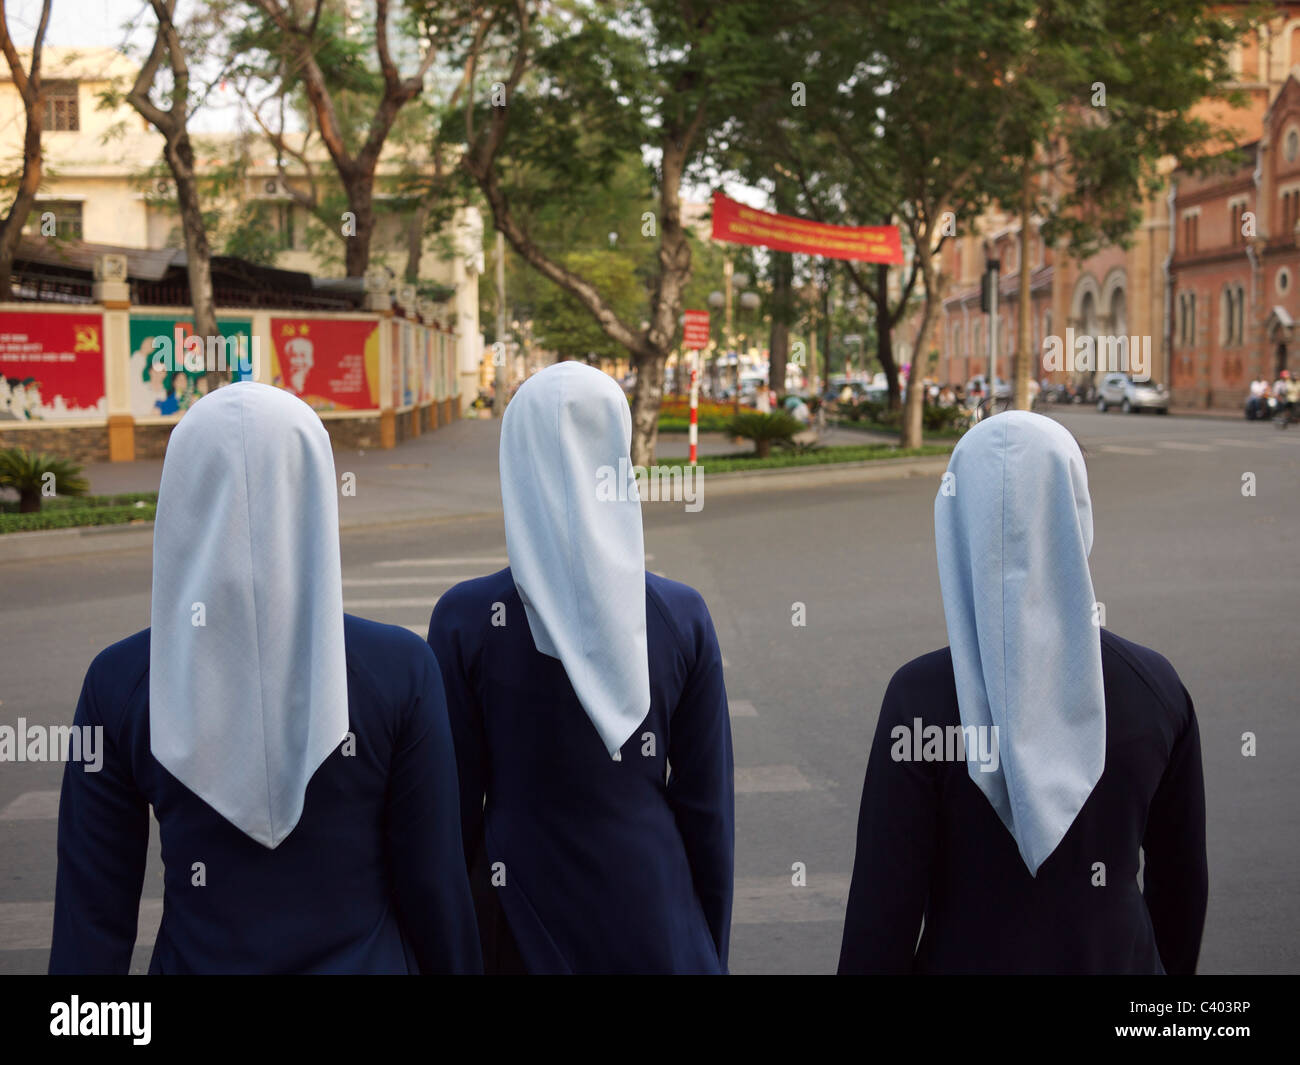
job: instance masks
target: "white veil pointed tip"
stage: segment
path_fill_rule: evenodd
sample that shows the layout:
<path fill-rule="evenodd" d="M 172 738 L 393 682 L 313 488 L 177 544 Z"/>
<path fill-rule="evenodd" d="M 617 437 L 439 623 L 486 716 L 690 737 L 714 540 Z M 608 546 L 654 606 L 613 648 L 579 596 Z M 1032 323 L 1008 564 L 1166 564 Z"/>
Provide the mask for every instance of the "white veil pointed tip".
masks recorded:
<path fill-rule="evenodd" d="M 150 721 L 152 754 L 172 775 L 253 840 L 269 848 L 277 847 L 299 823 L 309 779 L 348 733 L 348 712 L 336 488 L 330 439 L 314 410 L 290 394 L 267 385 L 244 382 L 217 389 L 197 402 L 175 427 L 166 450 L 155 528 L 150 648 Z"/>
<path fill-rule="evenodd" d="M 1050 418 L 1014 410 L 981 422 L 958 442 L 947 469 L 954 477 L 935 499 L 936 549 L 962 726 L 992 729 L 999 751 L 999 766 L 991 771 L 968 752 L 968 772 L 1014 838 L 1029 871 L 1034 876 L 1070 828 L 1104 770 L 1106 724 L 1099 626 L 1095 622 L 1095 597 L 1087 561 L 1093 538 L 1092 512 L 1083 457 L 1070 432 Z"/>
<path fill-rule="evenodd" d="M 627 398 L 612 377 L 584 364 L 566 361 L 547 368 L 524 381 L 506 409 L 501 432 L 500 467 L 508 557 L 514 581 L 523 603 L 534 644 L 541 653 L 560 660 L 581 704 L 611 756 L 619 752 L 650 710 L 644 552 L 640 505 L 630 460 L 631 418 Z"/>

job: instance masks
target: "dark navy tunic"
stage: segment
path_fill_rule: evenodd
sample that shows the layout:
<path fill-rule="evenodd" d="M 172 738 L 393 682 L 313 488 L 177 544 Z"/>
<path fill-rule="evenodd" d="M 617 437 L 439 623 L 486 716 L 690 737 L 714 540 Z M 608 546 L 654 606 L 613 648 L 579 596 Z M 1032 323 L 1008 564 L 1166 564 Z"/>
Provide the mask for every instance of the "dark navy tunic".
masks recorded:
<path fill-rule="evenodd" d="M 164 867 L 164 912 L 149 971 L 156 973 L 392 973 L 481 971 L 481 961 L 470 889 L 463 864 L 454 753 L 437 663 L 425 643 L 409 631 L 345 615 L 349 717 L 356 750 L 347 740 L 317 769 L 307 789 L 301 821 L 279 847 L 270 851 L 233 826 L 164 769 L 150 753 L 148 629 L 98 654 L 87 674 L 75 717 L 76 725 L 103 725 L 105 754 L 102 770 L 91 774 L 71 762 L 65 770 L 59 816 L 57 881 L 50 973 L 126 973 L 130 965 L 145 867 L 151 805 L 159 822 Z M 205 886 L 196 886 L 195 863 L 201 863 Z"/>
<path fill-rule="evenodd" d="M 466 861 L 475 868 L 487 970 L 545 973 L 719 973 L 726 969 L 733 886 L 734 814 L 732 746 L 720 651 L 706 606 L 697 591 L 647 573 L 646 600 L 651 699 L 649 715 L 613 760 L 577 698 L 560 661 L 538 652 L 509 568 L 457 586 L 438 599 L 428 637 L 442 667 L 458 760 Z"/>
<path fill-rule="evenodd" d="M 885 695 L 867 768 L 858 828 L 857 847 L 839 967 L 841 973 L 1085 973 L 1186 974 L 1195 971 L 1207 901 L 1204 792 L 1198 730 L 1192 702 L 1172 666 L 1158 654 L 1103 630 L 1101 638 L 1106 716 L 1106 763 L 1097 785 L 1056 850 L 1031 878 L 1012 837 L 968 773 L 966 762 L 893 761 L 890 730 L 899 725 L 956 725 L 960 722 L 951 657 L 946 648 L 911 661 L 896 673 Z M 1098 886 L 1096 863 L 1104 863 L 1105 886 Z M 1139 886 L 1139 848 L 1144 854 L 1143 887 Z"/>

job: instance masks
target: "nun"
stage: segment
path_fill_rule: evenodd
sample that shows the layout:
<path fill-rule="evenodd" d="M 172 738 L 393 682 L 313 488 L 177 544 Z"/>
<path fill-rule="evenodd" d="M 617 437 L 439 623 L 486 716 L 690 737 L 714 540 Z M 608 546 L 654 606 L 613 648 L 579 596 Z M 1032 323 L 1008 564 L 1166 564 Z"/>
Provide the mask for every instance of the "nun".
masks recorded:
<path fill-rule="evenodd" d="M 1102 629 L 1088 565 L 1094 527 L 1084 461 L 1074 437 L 1058 423 L 1034 413 L 1008 412 L 979 423 L 957 443 L 934 505 L 936 543 L 949 646 L 909 662 L 895 674 L 884 696 L 865 777 L 839 969 L 840 973 L 1064 973 L 1189 974 L 1195 971 L 1207 901 L 1204 794 L 1198 728 L 1191 700 L 1171 664 L 1155 652 Z"/>
<path fill-rule="evenodd" d="M 472 898 L 463 863 L 454 750 L 438 666 L 427 644 L 406 630 L 343 614 L 335 470 L 328 434 L 310 407 L 283 390 L 250 382 L 228 385 L 198 400 L 173 431 L 165 456 L 155 525 L 151 627 L 101 651 L 88 670 L 74 718 L 77 726 L 102 728 L 105 756 L 99 773 L 67 765 L 61 792 L 51 973 L 126 973 L 132 961 L 153 809 L 161 840 L 163 912 L 149 967 L 151 973 L 396 973 L 482 971 Z"/>
<path fill-rule="evenodd" d="M 459 771 L 463 841 L 474 884 L 487 973 L 720 973 L 726 971 L 733 885 L 734 815 L 732 745 L 720 650 L 704 600 L 690 587 L 646 572 L 639 498 L 629 456 L 631 424 L 628 400 L 611 377 L 584 364 L 565 361 L 526 380 L 507 408 L 501 428 L 500 469 L 509 568 L 456 586 L 438 598 L 427 637 L 443 669 Z"/>

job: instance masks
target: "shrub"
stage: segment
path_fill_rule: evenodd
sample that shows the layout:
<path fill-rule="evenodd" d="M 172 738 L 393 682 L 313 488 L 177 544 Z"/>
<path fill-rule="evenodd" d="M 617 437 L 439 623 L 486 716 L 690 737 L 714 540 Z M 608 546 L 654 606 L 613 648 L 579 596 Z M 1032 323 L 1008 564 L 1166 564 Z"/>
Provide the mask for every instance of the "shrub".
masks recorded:
<path fill-rule="evenodd" d="M 773 442 L 782 447 L 791 447 L 795 435 L 803 430 L 801 423 L 786 412 L 765 414 L 754 412 L 744 412 L 732 418 L 727 431 L 733 436 L 754 441 L 755 455 L 760 458 L 769 457 Z"/>
<path fill-rule="evenodd" d="M 44 453 L 34 454 L 25 449 L 14 447 L 0 450 L 0 487 L 12 488 L 19 493 L 19 513 L 36 513 L 40 511 L 45 486 L 52 481 L 55 493 L 66 496 L 80 496 L 89 491 L 89 484 L 82 474 L 82 466 L 69 460 L 57 458 Z"/>

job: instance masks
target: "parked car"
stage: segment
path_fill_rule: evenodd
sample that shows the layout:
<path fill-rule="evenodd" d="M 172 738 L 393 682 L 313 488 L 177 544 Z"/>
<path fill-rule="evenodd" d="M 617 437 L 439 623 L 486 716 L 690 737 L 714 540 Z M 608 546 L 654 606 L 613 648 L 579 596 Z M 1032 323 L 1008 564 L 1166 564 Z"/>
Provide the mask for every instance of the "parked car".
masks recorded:
<path fill-rule="evenodd" d="M 1097 409 L 1104 413 L 1110 406 L 1117 406 L 1126 413 L 1133 413 L 1145 410 L 1153 410 L 1160 414 L 1168 414 L 1168 391 L 1165 385 L 1147 381 L 1143 382 L 1134 381 L 1127 373 L 1110 373 L 1103 378 L 1098 390 Z"/>

